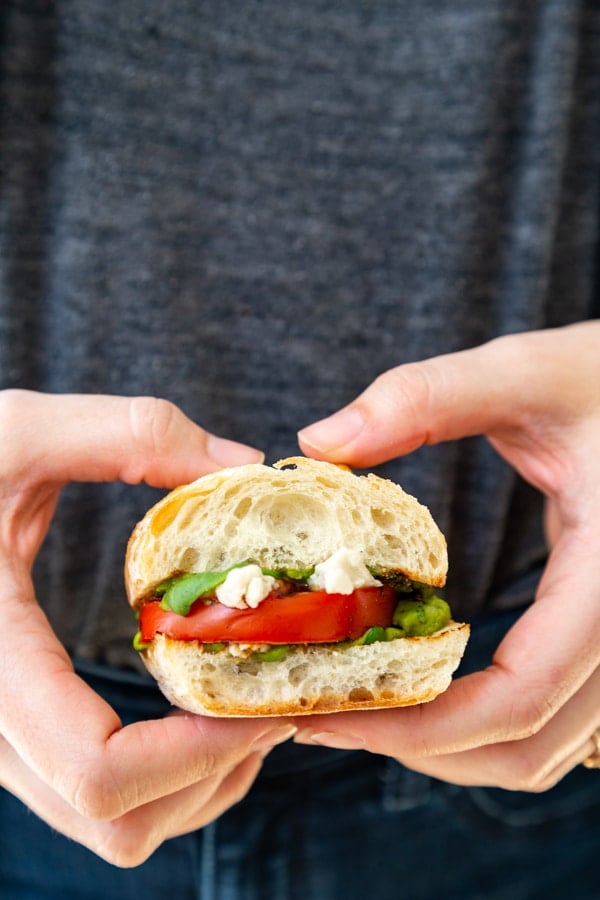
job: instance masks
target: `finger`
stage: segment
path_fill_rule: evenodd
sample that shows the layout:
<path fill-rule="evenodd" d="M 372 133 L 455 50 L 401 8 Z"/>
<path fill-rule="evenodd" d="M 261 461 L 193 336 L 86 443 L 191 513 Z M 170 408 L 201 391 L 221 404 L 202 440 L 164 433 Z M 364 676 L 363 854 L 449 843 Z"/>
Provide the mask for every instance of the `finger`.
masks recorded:
<path fill-rule="evenodd" d="M 98 854 L 117 865 L 136 865 L 148 858 L 165 840 L 195 831 L 212 822 L 246 795 L 261 769 L 263 758 L 263 753 L 253 753 L 220 777 L 211 779 L 209 783 L 199 783 L 133 811 L 105 828 L 92 833 L 96 843 L 93 849 Z"/>
<path fill-rule="evenodd" d="M 502 348 L 495 344 L 397 367 L 382 374 L 351 404 L 336 414 L 300 432 L 300 445 L 306 454 L 324 456 L 333 461 L 365 466 L 372 465 L 415 450 L 422 445 L 487 432 L 506 408 L 503 395 L 511 390 L 511 379 L 498 378 L 498 370 L 504 366 Z"/>
<path fill-rule="evenodd" d="M 262 461 L 264 455 L 253 448 L 212 435 L 195 424 L 169 401 L 148 397 L 133 397 L 69 395 L 51 395 L 25 391 L 7 391 L 0 396 L 0 428 L 13 436 L 11 455 L 3 459 L 3 470 L 28 475 L 28 480 L 66 481 L 109 481 L 120 480 L 130 483 L 146 482 L 159 487 L 172 487 L 224 466 Z"/>
<path fill-rule="evenodd" d="M 0 741 L 0 779 L 5 787 L 55 830 L 85 846 L 112 864 L 122 866 L 134 866 L 143 862 L 164 840 L 203 827 L 243 797 L 255 779 L 262 763 L 263 753 L 253 753 L 231 770 L 193 784 L 186 788 L 142 806 L 110 821 L 99 821 L 88 818 L 77 811 L 32 772 L 5 741 Z"/>
<path fill-rule="evenodd" d="M 547 725 L 530 738 L 487 746 L 450 755 L 417 759 L 401 756 L 399 760 L 410 768 L 440 779 L 462 785 L 497 787 L 509 790 L 531 791 L 538 792 L 551 788 L 577 765 L 583 762 L 596 748 L 591 736 L 600 725 L 598 702 L 600 687 L 600 669 L 597 669 L 590 679 L 550 721 Z"/>
<path fill-rule="evenodd" d="M 525 612 L 509 632 L 496 652 L 492 666 L 484 671 L 455 680 L 447 691 L 430 704 L 399 710 L 388 710 L 370 713 L 343 713 L 304 723 L 295 740 L 343 747 L 358 746 L 391 756 L 426 757 L 454 753 L 496 743 L 526 738 L 538 732 L 587 681 L 600 663 L 600 648 L 596 637 L 600 628 L 600 563 L 597 552 L 598 535 L 590 534 L 583 538 L 564 532 L 551 556 L 536 602 Z"/>
<path fill-rule="evenodd" d="M 234 720 L 177 715 L 160 720 L 135 723 L 123 728 L 116 713 L 75 674 L 65 652 L 50 630 L 42 611 L 36 606 L 19 606 L 11 620 L 11 628 L 0 631 L 0 689 L 2 733 L 24 761 L 38 776 L 84 815 L 97 819 L 118 817 L 130 809 L 233 767 L 261 742 L 271 746 L 289 736 L 295 729 L 279 720 L 243 719 Z M 26 685 L 27 704 L 23 704 L 19 685 Z"/>
<path fill-rule="evenodd" d="M 560 360 L 567 351 L 561 331 L 503 337 L 472 349 L 397 367 L 382 374 L 351 404 L 333 415 L 301 431 L 299 435 L 300 446 L 307 455 L 359 466 L 371 466 L 410 452 L 423 445 L 481 434 L 502 434 L 535 417 L 543 398 L 553 397 L 555 417 L 561 414 L 572 416 L 573 398 Z M 568 364 L 567 373 L 572 369 L 572 360 Z"/>
<path fill-rule="evenodd" d="M 200 809 L 199 804 L 192 802 L 189 805 L 190 814 L 185 822 L 175 821 L 165 833 L 163 840 L 199 829 L 218 818 L 221 814 L 242 800 L 246 795 L 256 779 L 262 767 L 264 759 L 264 752 L 254 752 L 240 763 L 220 781 L 213 791 L 211 796 Z"/>

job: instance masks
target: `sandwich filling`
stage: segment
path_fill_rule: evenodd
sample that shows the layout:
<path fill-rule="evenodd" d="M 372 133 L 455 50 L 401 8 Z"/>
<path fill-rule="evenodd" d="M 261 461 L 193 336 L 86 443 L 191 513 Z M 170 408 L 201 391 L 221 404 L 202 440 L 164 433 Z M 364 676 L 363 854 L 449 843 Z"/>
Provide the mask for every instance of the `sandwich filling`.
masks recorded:
<path fill-rule="evenodd" d="M 227 649 L 237 655 L 255 655 L 263 660 L 282 659 L 291 644 L 335 644 L 340 647 L 434 634 L 449 623 L 451 614 L 448 604 L 435 594 L 432 587 L 411 580 L 401 573 L 372 570 L 365 565 L 360 552 L 342 548 L 324 562 L 303 570 L 262 568 L 253 561 L 245 561 L 224 571 L 177 574 L 158 585 L 139 611 L 139 630 L 134 639 L 135 649 L 144 650 L 158 632 L 176 640 L 197 641 L 207 653 Z"/>

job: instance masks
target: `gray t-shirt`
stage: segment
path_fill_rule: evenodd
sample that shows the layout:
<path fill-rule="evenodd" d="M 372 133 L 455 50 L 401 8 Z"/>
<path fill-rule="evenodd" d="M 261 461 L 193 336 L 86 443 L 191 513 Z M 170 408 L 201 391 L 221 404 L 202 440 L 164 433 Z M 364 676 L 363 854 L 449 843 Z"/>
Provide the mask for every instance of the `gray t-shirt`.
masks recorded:
<path fill-rule="evenodd" d="M 0 384 L 44 390 L 157 394 L 169 398 L 211 431 L 260 446 L 270 461 L 297 451 L 295 431 L 349 401 L 380 372 L 396 364 L 478 344 L 498 334 L 554 326 L 599 315 L 600 10 L 594 1 L 453 0 L 377 2 L 182 0 L 65 0 L 61 3 L 2 4 L 0 107 Z M 528 601 L 544 559 L 539 497 L 521 482 L 481 438 L 421 450 L 382 469 L 428 504 L 449 540 L 450 570 L 447 597 L 462 615 Z M 118 664 L 134 664 L 130 642 L 135 626 L 123 592 L 122 563 L 128 532 L 159 492 L 143 487 L 80 485 L 67 487 L 36 571 L 40 600 L 72 653 Z"/>

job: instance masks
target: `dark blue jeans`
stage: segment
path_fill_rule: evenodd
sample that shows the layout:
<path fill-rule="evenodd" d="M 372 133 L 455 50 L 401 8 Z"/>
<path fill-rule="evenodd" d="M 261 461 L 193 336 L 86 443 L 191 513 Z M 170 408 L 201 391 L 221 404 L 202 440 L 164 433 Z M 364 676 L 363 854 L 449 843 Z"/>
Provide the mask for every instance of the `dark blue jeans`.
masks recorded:
<path fill-rule="evenodd" d="M 600 773 L 579 767 L 550 792 L 534 795 L 452 786 L 412 773 L 390 760 L 365 754 L 288 745 L 275 749 L 246 799 L 202 831 L 167 842 L 142 866 L 125 871 L 110 866 L 85 849 L 53 832 L 10 795 L 0 791 L 0 899 L 5 900 L 188 900 L 360 900 L 371 896 L 381 900 L 476 900 L 564 900 L 596 900 L 600 895 Z M 141 678 L 85 667 L 81 670 L 89 682 L 112 703 L 125 721 L 163 714 L 167 705 L 151 684 Z M 476 622 L 464 670 L 485 665 L 512 617 L 503 614 L 484 624 Z"/>

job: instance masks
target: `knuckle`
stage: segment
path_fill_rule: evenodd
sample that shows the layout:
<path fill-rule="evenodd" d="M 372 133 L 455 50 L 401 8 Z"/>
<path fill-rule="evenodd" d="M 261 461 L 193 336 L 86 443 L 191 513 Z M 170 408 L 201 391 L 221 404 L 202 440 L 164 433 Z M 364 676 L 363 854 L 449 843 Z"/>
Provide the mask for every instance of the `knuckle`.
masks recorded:
<path fill-rule="evenodd" d="M 539 777 L 531 782 L 521 790 L 531 793 L 538 794 L 546 792 L 554 788 L 560 779 L 556 777 L 549 777 L 542 773 Z"/>
<path fill-rule="evenodd" d="M 400 416 L 406 427 L 418 430 L 416 438 L 418 444 L 427 443 L 430 439 L 426 424 L 429 420 L 428 412 L 433 408 L 436 397 L 443 395 L 446 390 L 445 381 L 447 374 L 434 358 L 416 363 L 407 363 L 384 372 L 373 382 L 378 402 L 387 405 L 393 416 Z"/>
<path fill-rule="evenodd" d="M 415 412 L 427 406 L 432 389 L 431 376 L 432 367 L 424 362 L 419 364 L 409 363 L 391 369 L 381 375 L 376 379 L 375 384 L 385 393 L 389 393 L 396 403 L 400 403 L 409 408 L 414 408 Z"/>
<path fill-rule="evenodd" d="M 545 723 L 545 718 L 538 706 L 530 701 L 524 701 L 517 704 L 512 708 L 507 720 L 507 729 L 506 739 L 518 741 L 533 737 L 542 728 Z"/>
<path fill-rule="evenodd" d="M 180 413 L 179 408 L 166 399 L 148 396 L 132 398 L 130 402 L 129 420 L 131 432 L 135 442 L 144 455 L 153 455 L 161 452 L 169 443 L 170 438 L 177 426 Z"/>
<path fill-rule="evenodd" d="M 415 736 L 405 741 L 403 747 L 402 758 L 406 757 L 417 760 L 430 758 L 439 755 L 439 751 L 435 745 L 423 737 Z M 398 761 L 401 761 L 400 756 Z"/>
<path fill-rule="evenodd" d="M 203 753 L 202 758 L 198 763 L 195 775 L 197 781 L 202 781 L 213 777 L 222 775 L 225 764 L 224 760 L 220 759 L 217 755 L 209 750 Z"/>
<path fill-rule="evenodd" d="M 547 761 L 539 758 L 529 750 L 522 749 L 510 754 L 505 760 L 502 774 L 498 781 L 498 786 L 506 790 L 533 793 L 540 793 L 550 788 L 552 784 L 548 771 Z"/>
<path fill-rule="evenodd" d="M 97 764 L 93 764 L 80 771 L 72 773 L 61 791 L 73 808 L 86 819 L 97 821 L 110 821 L 120 816 L 130 804 L 126 804 L 122 793 L 111 774 L 106 768 Z"/>
<path fill-rule="evenodd" d="M 506 741 L 520 741 L 534 736 L 551 720 L 556 713 L 561 703 L 560 691 L 553 690 L 549 682 L 539 684 L 521 684 L 518 690 L 510 690 L 509 704 L 505 719 L 504 733 L 499 739 Z M 516 676 L 512 676 L 513 688 Z"/>
<path fill-rule="evenodd" d="M 112 823 L 96 838 L 91 847 L 94 853 L 112 865 L 119 868 L 134 868 L 146 862 L 159 845 L 161 841 L 157 841 L 150 835 L 144 835 L 137 830 L 133 830 L 125 823 L 118 822 Z"/>

